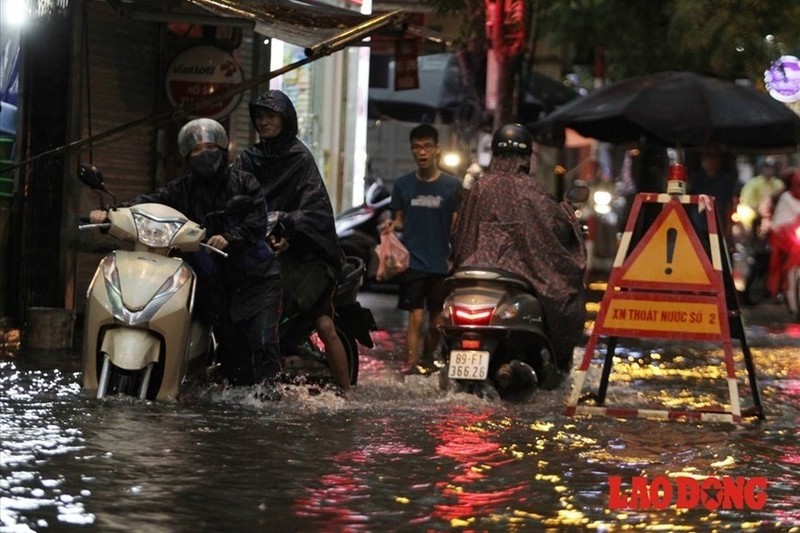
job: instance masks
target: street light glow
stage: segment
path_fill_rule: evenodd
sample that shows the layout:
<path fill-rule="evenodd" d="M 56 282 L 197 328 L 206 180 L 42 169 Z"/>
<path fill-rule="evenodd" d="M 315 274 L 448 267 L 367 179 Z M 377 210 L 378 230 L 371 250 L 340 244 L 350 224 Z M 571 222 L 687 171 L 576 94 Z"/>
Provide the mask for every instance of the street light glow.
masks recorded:
<path fill-rule="evenodd" d="M 5 0 L 2 4 L 2 21 L 10 26 L 20 27 L 26 23 L 30 17 L 30 9 L 27 0 Z"/>

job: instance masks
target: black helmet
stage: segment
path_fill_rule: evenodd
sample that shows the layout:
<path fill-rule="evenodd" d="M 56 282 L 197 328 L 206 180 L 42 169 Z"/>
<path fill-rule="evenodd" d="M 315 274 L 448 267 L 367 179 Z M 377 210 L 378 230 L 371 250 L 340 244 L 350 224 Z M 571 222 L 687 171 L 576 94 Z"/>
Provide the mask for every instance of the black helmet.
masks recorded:
<path fill-rule="evenodd" d="M 518 154 L 530 156 L 532 151 L 533 136 L 522 124 L 510 123 L 499 128 L 494 134 L 492 140 L 492 152 L 494 155 L 503 154 Z"/>
<path fill-rule="evenodd" d="M 224 150 L 228 150 L 228 138 L 224 127 L 216 121 L 208 118 L 199 118 L 186 123 L 181 129 L 178 135 L 178 144 L 180 152 L 184 157 L 188 156 L 192 148 L 198 144 L 209 142 L 215 144 Z"/>

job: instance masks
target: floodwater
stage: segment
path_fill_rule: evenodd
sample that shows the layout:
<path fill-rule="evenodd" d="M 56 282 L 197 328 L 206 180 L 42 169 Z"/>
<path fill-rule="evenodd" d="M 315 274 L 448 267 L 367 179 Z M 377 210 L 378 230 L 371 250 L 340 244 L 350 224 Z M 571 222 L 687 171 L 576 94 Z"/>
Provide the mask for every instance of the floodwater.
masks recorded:
<path fill-rule="evenodd" d="M 232 531 L 616 531 L 624 529 L 651 531 L 800 531 L 800 343 L 772 326 L 747 327 L 767 418 L 736 424 L 563 416 L 569 384 L 518 403 L 487 401 L 438 389 L 438 379 L 398 374 L 404 322 L 395 316 L 376 335 L 377 349 L 362 351 L 360 382 L 351 401 L 300 387 L 290 388 L 282 402 L 258 402 L 254 390 L 195 389 L 173 404 L 87 399 L 80 391 L 79 358 L 64 352 L 39 352 L 0 360 L 2 459 L 0 530 L 5 531 L 201 532 Z M 692 345 L 636 342 L 636 346 L 618 351 L 607 402 L 697 407 L 727 401 L 721 349 L 709 344 Z M 763 501 L 717 508 L 706 497 L 690 508 L 677 508 L 675 499 L 665 508 L 612 509 L 611 476 L 620 477 L 623 496 L 631 494 L 633 478 L 666 478 L 672 488 L 678 478 L 764 478 L 767 484 Z M 744 407 L 750 399 L 745 378 L 739 377 Z M 596 386 L 598 370 L 587 380 Z M 381 304 L 378 296 L 365 305 Z"/>

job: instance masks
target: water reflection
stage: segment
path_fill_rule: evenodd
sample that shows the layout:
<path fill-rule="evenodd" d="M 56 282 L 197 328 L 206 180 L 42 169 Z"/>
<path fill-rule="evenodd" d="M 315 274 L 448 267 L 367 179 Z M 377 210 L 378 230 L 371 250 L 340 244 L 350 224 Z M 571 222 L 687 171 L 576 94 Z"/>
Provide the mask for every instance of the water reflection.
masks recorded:
<path fill-rule="evenodd" d="M 351 403 L 324 391 L 320 395 L 298 386 L 287 391 L 286 401 L 275 404 L 258 402 L 255 390 L 198 389 L 174 404 L 88 400 L 79 392 L 77 362 L 58 355 L 0 361 L 0 418 L 2 433 L 1 522 L 4 531 L 193 531 L 453 531 L 567 531 L 639 529 L 648 530 L 787 530 L 800 527 L 800 451 L 797 428 L 800 417 L 800 358 L 796 349 L 764 345 L 753 348 L 768 420 L 739 426 L 588 417 L 565 418 L 562 414 L 568 388 L 538 393 L 523 404 L 492 402 L 439 390 L 436 379 L 396 373 L 401 336 L 388 332 L 379 339 L 384 355 L 362 354 L 362 378 Z M 609 392 L 614 401 L 649 402 L 691 406 L 719 400 L 721 352 L 714 348 L 670 350 L 644 344 L 624 351 L 615 365 Z M 760 510 L 609 510 L 609 477 L 613 475 L 629 481 L 634 476 L 656 477 L 763 476 L 769 480 L 767 504 Z"/>
<path fill-rule="evenodd" d="M 61 473 L 42 470 L 41 466 L 60 456 L 82 452 L 84 441 L 82 432 L 74 421 L 76 407 L 73 402 L 79 392 L 78 385 L 60 370 L 21 370 L 12 362 L 0 361 L 0 402 L 3 414 L 0 423 L 3 444 L 0 461 L 4 474 L 0 486 L 2 497 L 0 517 L 4 525 L 30 522 L 38 528 L 56 527 L 60 524 L 92 524 L 96 517 L 85 509 L 85 500 L 92 495 L 89 489 L 71 486 Z"/>
<path fill-rule="evenodd" d="M 437 482 L 436 486 L 446 500 L 433 506 L 432 517 L 448 521 L 453 528 L 473 526 L 477 517 L 489 516 L 504 509 L 525 490 L 526 484 L 512 482 L 501 489 L 491 488 L 495 483 L 484 486 L 483 481 L 490 477 L 502 476 L 503 467 L 510 466 L 516 459 L 503 453 L 501 445 L 497 438 L 510 421 L 493 419 L 493 411 L 470 412 L 461 407 L 455 407 L 449 410 L 450 415 L 434 424 L 427 424 L 427 430 L 436 438 L 435 455 L 453 460 L 455 464 L 446 475 L 446 479 Z"/>

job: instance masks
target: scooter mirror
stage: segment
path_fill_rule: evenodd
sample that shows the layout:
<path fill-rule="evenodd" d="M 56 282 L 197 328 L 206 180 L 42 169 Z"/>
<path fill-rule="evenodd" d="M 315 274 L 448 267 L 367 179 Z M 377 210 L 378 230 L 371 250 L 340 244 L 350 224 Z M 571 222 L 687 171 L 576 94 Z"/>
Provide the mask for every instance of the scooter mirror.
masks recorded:
<path fill-rule="evenodd" d="M 92 189 L 97 190 L 106 191 L 102 174 L 96 166 L 92 165 L 80 164 L 78 175 L 80 181 Z"/>
<path fill-rule="evenodd" d="M 266 235 L 273 238 L 275 241 L 279 240 L 283 237 L 282 233 L 284 228 L 283 221 L 287 215 L 285 212 L 279 211 L 270 211 L 267 216 L 267 230 Z"/>
<path fill-rule="evenodd" d="M 573 205 L 584 204 L 589 198 L 590 190 L 587 186 L 578 185 L 570 188 L 565 194 L 565 200 L 569 203 Z"/>

